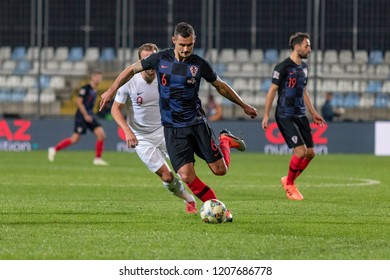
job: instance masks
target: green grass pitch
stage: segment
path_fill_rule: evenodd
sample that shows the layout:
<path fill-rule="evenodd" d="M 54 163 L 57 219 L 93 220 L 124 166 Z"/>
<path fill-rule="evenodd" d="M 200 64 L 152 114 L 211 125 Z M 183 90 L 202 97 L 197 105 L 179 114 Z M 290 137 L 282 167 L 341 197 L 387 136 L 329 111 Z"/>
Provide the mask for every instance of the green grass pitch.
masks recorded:
<path fill-rule="evenodd" d="M 203 223 L 198 215 L 186 215 L 184 203 L 166 191 L 157 177 L 148 171 L 135 154 L 107 152 L 103 155 L 110 167 L 92 166 L 93 151 L 86 152 L 60 151 L 53 163 L 48 162 L 46 151 L 36 151 L 29 153 L 0 152 L 0 259 L 79 260 L 93 259 L 122 260 L 187 260 L 226 259 L 249 260 L 319 260 L 330 259 L 334 260 L 355 259 L 369 260 L 390 259 L 389 243 L 390 239 L 390 157 L 377 157 L 369 155 L 337 155 L 317 156 L 296 183 L 306 199 L 302 201 L 288 201 L 279 182 L 280 177 L 286 174 L 290 156 L 282 156 L 233 152 L 229 174 L 221 177 L 213 176 L 204 161 L 197 160 L 196 165 L 198 176 L 215 190 L 219 199 L 223 201 L 234 215 L 234 223 L 216 225 Z"/>

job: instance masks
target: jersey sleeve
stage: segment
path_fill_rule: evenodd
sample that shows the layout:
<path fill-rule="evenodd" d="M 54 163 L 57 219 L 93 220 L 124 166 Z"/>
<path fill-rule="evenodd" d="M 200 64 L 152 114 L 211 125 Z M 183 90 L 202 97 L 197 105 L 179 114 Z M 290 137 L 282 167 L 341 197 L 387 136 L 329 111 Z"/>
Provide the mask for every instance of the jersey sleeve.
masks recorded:
<path fill-rule="evenodd" d="M 282 80 L 285 73 L 285 68 L 283 63 L 280 63 L 276 65 L 273 71 L 272 78 L 272 83 L 277 85 L 280 86 Z"/>
<path fill-rule="evenodd" d="M 129 93 L 128 87 L 129 89 L 129 84 L 131 81 L 131 80 L 129 81 L 118 89 L 115 97 L 115 101 L 121 104 L 125 104 Z"/>
<path fill-rule="evenodd" d="M 202 76 L 208 83 L 212 83 L 212 82 L 216 81 L 217 77 L 217 74 L 210 64 L 207 61 L 203 60 L 202 67 Z"/>
<path fill-rule="evenodd" d="M 156 69 L 158 64 L 159 58 L 160 57 L 159 53 L 154 53 L 141 60 L 141 64 L 144 71 L 145 70 Z"/>

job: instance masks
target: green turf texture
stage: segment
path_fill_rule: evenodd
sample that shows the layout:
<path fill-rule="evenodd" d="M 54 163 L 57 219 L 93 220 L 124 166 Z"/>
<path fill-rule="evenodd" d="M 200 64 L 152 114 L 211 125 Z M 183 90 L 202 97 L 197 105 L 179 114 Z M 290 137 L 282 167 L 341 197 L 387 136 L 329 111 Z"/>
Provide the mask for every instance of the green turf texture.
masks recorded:
<path fill-rule="evenodd" d="M 233 152 L 229 173 L 225 176 L 214 176 L 203 161 L 197 159 L 196 168 L 198 176 L 215 190 L 219 199 L 223 201 L 234 215 L 234 222 L 223 224 L 206 224 L 196 215 L 186 215 L 184 203 L 167 192 L 156 175 L 151 174 L 135 154 L 105 152 L 104 157 L 111 165 L 106 167 L 92 165 L 93 152 L 60 151 L 54 163 L 48 162 L 46 151 L 35 151 L 28 153 L 0 152 L 0 259 L 77 260 L 204 260 L 208 259 L 263 260 L 337 260 L 356 259 L 369 260 L 390 259 L 390 157 L 377 157 L 369 155 L 335 155 L 317 156 L 296 182 L 305 199 L 301 201 L 291 201 L 287 199 L 279 181 L 287 172 L 290 156 L 255 154 Z M 198 210 L 202 203 L 198 200 Z"/>

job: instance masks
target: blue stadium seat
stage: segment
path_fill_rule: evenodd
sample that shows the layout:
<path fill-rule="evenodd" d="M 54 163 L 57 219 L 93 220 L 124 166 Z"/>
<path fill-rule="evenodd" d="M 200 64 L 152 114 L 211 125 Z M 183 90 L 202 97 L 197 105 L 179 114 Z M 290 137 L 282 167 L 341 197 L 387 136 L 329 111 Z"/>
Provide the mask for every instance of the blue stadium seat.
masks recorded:
<path fill-rule="evenodd" d="M 13 49 L 11 55 L 11 59 L 16 60 L 22 60 L 26 59 L 27 51 L 26 47 L 22 46 L 18 46 Z"/>
<path fill-rule="evenodd" d="M 343 106 L 349 108 L 355 107 L 359 107 L 360 103 L 360 98 L 358 94 L 354 92 L 351 92 L 347 94 L 344 99 L 344 103 Z"/>
<path fill-rule="evenodd" d="M 272 81 L 271 79 L 264 79 L 262 83 L 260 85 L 260 91 L 263 92 L 268 92 L 269 89 L 271 85 Z"/>
<path fill-rule="evenodd" d="M 266 49 L 264 55 L 264 57 L 263 62 L 266 63 L 270 64 L 277 63 L 279 61 L 279 57 L 278 50 L 276 49 Z"/>
<path fill-rule="evenodd" d="M 380 81 L 374 80 L 370 80 L 367 85 L 366 89 L 365 90 L 366 93 L 377 93 L 382 91 L 382 82 Z"/>
<path fill-rule="evenodd" d="M 17 87 L 12 90 L 10 98 L 10 101 L 16 102 L 20 102 L 24 101 L 24 99 L 27 94 L 27 89 L 25 88 Z"/>
<path fill-rule="evenodd" d="M 46 75 L 41 75 L 39 79 L 39 84 L 41 89 L 45 89 L 49 87 L 51 79 L 51 77 Z"/>
<path fill-rule="evenodd" d="M 20 60 L 16 65 L 15 70 L 14 68 L 13 74 L 19 75 L 23 75 L 28 73 L 32 68 L 32 65 L 30 61 L 26 60 Z"/>
<path fill-rule="evenodd" d="M 216 63 L 218 64 L 214 64 L 214 69 L 218 74 L 219 76 L 223 76 L 226 71 L 226 67 L 227 68 L 225 63 Z"/>
<path fill-rule="evenodd" d="M 342 94 L 338 92 L 336 92 L 333 94 L 333 98 L 331 100 L 331 105 L 335 107 L 340 107 L 344 106 L 344 99 Z"/>
<path fill-rule="evenodd" d="M 375 97 L 374 106 L 374 107 L 381 108 L 387 108 L 389 105 L 389 96 L 386 94 L 380 93 Z"/>
<path fill-rule="evenodd" d="M 378 50 L 371 50 L 369 54 L 369 64 L 379 64 L 383 63 L 384 58 L 383 55 L 382 51 Z"/>
<path fill-rule="evenodd" d="M 82 47 L 72 47 L 70 50 L 68 58 L 69 61 L 79 61 L 83 60 L 84 56 L 84 52 Z"/>
<path fill-rule="evenodd" d="M 102 49 L 100 55 L 100 60 L 103 61 L 112 61 L 116 58 L 114 49 L 110 47 L 107 47 Z"/>

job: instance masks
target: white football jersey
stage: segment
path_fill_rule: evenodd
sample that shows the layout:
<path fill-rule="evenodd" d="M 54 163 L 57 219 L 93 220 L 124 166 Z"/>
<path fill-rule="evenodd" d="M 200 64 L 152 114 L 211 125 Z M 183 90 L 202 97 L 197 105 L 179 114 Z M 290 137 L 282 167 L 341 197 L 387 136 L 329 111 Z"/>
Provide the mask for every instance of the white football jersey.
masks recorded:
<path fill-rule="evenodd" d="M 143 78 L 140 73 L 136 73 L 131 80 L 118 89 L 115 99 L 116 102 L 126 105 L 127 123 L 137 138 L 141 137 L 142 138 L 146 136 L 145 134 L 149 134 L 157 130 L 162 127 L 161 120 L 161 116 L 159 106 L 159 96 L 157 80 L 156 77 L 150 85 Z"/>

